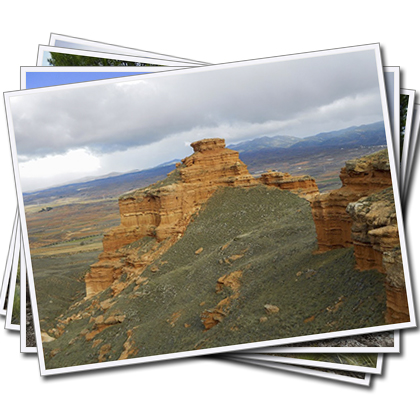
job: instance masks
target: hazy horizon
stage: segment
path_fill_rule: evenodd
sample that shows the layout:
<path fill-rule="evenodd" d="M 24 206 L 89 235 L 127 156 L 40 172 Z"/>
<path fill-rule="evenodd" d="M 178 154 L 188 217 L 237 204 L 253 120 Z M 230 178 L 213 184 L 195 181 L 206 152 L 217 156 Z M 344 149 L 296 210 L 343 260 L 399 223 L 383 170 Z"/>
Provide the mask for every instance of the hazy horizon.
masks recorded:
<path fill-rule="evenodd" d="M 80 177 L 72 179 L 65 183 L 58 183 L 52 184 L 41 189 L 30 190 L 22 191 L 27 194 L 39 192 L 53 188 L 66 186 L 68 185 L 92 181 L 103 178 L 112 177 L 151 169 L 167 164 L 169 166 L 172 162 L 180 161 L 193 153 L 192 147 L 189 154 L 181 157 L 175 157 L 168 161 L 162 162 L 156 165 L 140 169 L 136 168 L 128 169 L 122 172 L 114 172 L 116 171 L 95 175 L 97 176 L 88 176 Z M 236 143 L 226 143 L 226 147 L 234 146 L 251 141 L 264 137 L 262 136 Z M 331 132 L 320 132 L 301 139 L 304 140 L 308 137 L 316 136 L 320 134 L 327 133 Z M 360 126 L 353 126 L 349 127 L 345 127 L 341 129 L 337 130 L 333 130 L 333 132 L 343 130 L 354 127 L 362 127 Z M 269 137 L 284 136 L 288 136 L 288 134 L 277 134 Z M 372 124 L 384 122 L 382 121 L 384 120 L 371 123 Z"/>

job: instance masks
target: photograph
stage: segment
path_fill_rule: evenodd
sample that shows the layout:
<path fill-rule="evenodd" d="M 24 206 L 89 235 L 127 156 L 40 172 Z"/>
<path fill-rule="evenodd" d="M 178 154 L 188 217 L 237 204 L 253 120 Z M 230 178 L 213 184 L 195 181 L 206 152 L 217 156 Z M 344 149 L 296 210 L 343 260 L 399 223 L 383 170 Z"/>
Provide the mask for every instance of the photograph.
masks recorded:
<path fill-rule="evenodd" d="M 348 335 L 346 331 L 370 333 L 414 326 L 410 288 L 398 196 L 390 126 L 379 46 L 374 44 L 362 46 L 109 80 L 5 93 L 6 107 L 19 192 L 24 241 L 31 258 L 28 268 L 29 286 L 36 290 L 35 330 L 42 339 L 41 374 L 53 374 L 145 362 Z"/>
<path fill-rule="evenodd" d="M 69 83 L 74 83 L 135 74 L 129 71 L 128 67 L 123 67 L 116 71 L 111 67 L 77 67 L 21 67 L 21 89 L 30 89 Z M 394 343 L 394 332 L 389 332 L 380 333 L 318 341 L 294 344 L 294 351 L 305 352 L 309 351 L 332 352 L 342 351 L 353 352 L 352 347 L 357 347 L 358 351 L 369 352 L 379 350 L 383 352 L 399 352 L 398 340 Z M 399 68 L 384 67 L 384 74 L 391 128 L 394 137 L 396 124 L 399 127 Z M 22 312 L 21 334 L 22 338 L 21 342 L 26 344 L 23 348 L 26 353 L 36 351 L 35 336 L 32 319 L 32 313 L 29 299 L 30 295 L 25 288 L 21 288 L 22 302 L 27 301 L 26 310 Z M 289 352 L 288 346 L 271 347 L 269 351 L 274 352 Z M 254 349 L 253 351 L 266 352 L 266 349 Z"/>
<path fill-rule="evenodd" d="M 357 0 L 345 6 L 331 0 L 290 2 L 226 2 L 198 3 L 191 0 L 112 4 L 75 0 L 60 7 L 50 0 L 2 4 L 1 47 L 3 116 L 0 120 L 0 169 L 1 179 L 0 256 L 4 264 L 0 293 L 2 402 L 19 418 L 52 417 L 73 420 L 75 415 L 107 419 L 139 416 L 154 419 L 257 419 L 289 417 L 323 420 L 334 412 L 341 420 L 410 418 L 417 412 L 420 340 L 417 318 L 420 235 L 418 146 L 420 70 L 417 54 L 418 18 L 410 2 L 395 5 Z M 399 94 L 414 93 L 414 112 L 407 108 Z M 39 46 L 56 53 L 41 59 Z M 169 69 L 163 62 L 181 62 L 181 68 Z M 8 317 L 21 331 L 5 328 Z M 20 261 L 16 247 L 16 236 L 21 234 Z"/>

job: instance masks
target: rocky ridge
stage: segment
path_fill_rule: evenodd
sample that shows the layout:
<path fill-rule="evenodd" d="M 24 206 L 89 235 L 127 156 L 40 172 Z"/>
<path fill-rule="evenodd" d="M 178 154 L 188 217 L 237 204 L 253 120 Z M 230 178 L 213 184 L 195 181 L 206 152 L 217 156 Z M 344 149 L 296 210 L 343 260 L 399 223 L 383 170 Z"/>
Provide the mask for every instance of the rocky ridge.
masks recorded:
<path fill-rule="evenodd" d="M 182 236 L 194 216 L 219 187 L 248 187 L 261 184 L 291 191 L 303 197 L 309 198 L 317 193 L 318 189 L 313 178 L 307 176 L 301 177 L 293 177 L 286 173 L 269 172 L 258 178 L 253 177 L 249 172 L 246 165 L 239 159 L 239 153 L 225 147 L 225 139 L 213 138 L 191 143 L 194 153 L 182 160 L 172 172 L 163 180 L 148 187 L 125 194 L 119 200 L 121 224 L 104 235 L 103 243 L 104 252 L 100 256 L 99 261 L 93 265 L 85 278 L 86 292 L 88 298 L 112 285 L 117 280 L 130 278 L 139 274 L 165 252 Z M 129 245 L 142 240 L 142 253 L 138 252 L 138 246 L 133 252 Z"/>
<path fill-rule="evenodd" d="M 391 179 L 388 156 L 386 149 L 374 154 L 358 159 L 353 160 L 346 162 L 346 166 L 341 169 L 340 176 L 342 183 L 342 187 L 332 191 L 318 195 L 311 201 L 312 211 L 317 233 L 318 241 L 318 248 L 321 253 L 332 249 L 353 246 L 351 235 L 353 220 L 346 210 L 348 204 L 357 201 L 361 198 L 391 186 Z"/>

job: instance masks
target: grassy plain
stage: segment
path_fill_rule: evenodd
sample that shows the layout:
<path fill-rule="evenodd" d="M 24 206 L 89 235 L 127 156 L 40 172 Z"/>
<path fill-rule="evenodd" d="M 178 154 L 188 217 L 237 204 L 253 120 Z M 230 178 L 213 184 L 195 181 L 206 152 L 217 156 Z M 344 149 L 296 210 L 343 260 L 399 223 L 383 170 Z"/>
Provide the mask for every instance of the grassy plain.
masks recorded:
<path fill-rule="evenodd" d="M 30 205 L 25 208 L 31 249 L 31 257 L 35 282 L 36 296 L 42 329 L 49 328 L 55 325 L 56 319 L 63 312 L 76 300 L 85 296 L 85 285 L 82 279 L 90 267 L 98 258 L 103 249 L 102 241 L 104 233 L 110 228 L 119 224 L 119 215 L 117 197 L 112 200 L 81 200 L 73 199 L 68 201 L 56 200 L 45 203 L 41 206 L 35 205 Z M 41 210 L 48 207 L 52 210 L 46 211 Z"/>

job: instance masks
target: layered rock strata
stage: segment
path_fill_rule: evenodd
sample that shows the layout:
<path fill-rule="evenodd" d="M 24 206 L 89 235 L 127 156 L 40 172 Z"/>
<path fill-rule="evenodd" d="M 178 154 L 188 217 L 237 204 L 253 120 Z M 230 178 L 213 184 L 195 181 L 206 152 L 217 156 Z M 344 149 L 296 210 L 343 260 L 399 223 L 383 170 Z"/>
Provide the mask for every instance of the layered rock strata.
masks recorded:
<path fill-rule="evenodd" d="M 311 201 L 311 206 L 317 234 L 319 251 L 324 252 L 333 249 L 353 246 L 351 232 L 353 221 L 349 214 L 346 211 L 347 205 L 371 194 L 391 186 L 391 177 L 387 150 L 384 150 L 362 158 L 348 161 L 340 173 L 340 178 L 342 182 L 342 187 L 332 191 L 315 196 Z"/>
<path fill-rule="evenodd" d="M 129 278 L 131 273 L 138 275 L 158 258 L 182 236 L 192 217 L 219 187 L 249 187 L 263 183 L 301 194 L 308 194 L 317 188 L 312 178 L 308 177 L 299 178 L 284 174 L 271 173 L 261 180 L 253 177 L 249 172 L 246 165 L 239 159 L 239 153 L 225 147 L 225 139 L 213 138 L 191 143 L 194 153 L 182 160 L 172 172 L 163 180 L 148 187 L 130 192 L 119 198 L 121 225 L 106 233 L 103 240 L 103 252 L 100 256 L 99 261 L 91 267 L 90 271 L 85 277 L 87 297 L 90 297 L 110 286 L 125 273 Z M 129 249 L 128 245 L 147 237 L 155 239 L 141 255 Z"/>
<path fill-rule="evenodd" d="M 387 302 L 386 323 L 392 323 L 409 322 L 409 314 L 400 243 L 397 224 L 397 220 L 392 188 L 388 188 L 380 192 L 373 194 L 348 205 L 347 210 L 353 220 L 352 231 L 352 237 L 357 268 L 361 270 L 374 269 L 386 274 L 386 288 Z"/>
<path fill-rule="evenodd" d="M 316 228 L 318 243 L 318 252 L 325 252 L 332 249 L 353 246 L 356 262 L 356 269 L 365 270 L 375 269 L 386 275 L 387 310 L 385 316 L 385 322 L 390 323 L 409 322 L 409 315 L 397 221 L 387 150 L 383 150 L 374 154 L 346 162 L 346 166 L 341 170 L 340 177 L 343 184 L 341 188 L 316 196 L 311 202 L 312 212 Z"/>
<path fill-rule="evenodd" d="M 317 195 L 319 194 L 319 190 L 314 178 L 309 176 L 292 176 L 288 173 L 279 172 L 273 171 L 269 171 L 262 174 L 260 178 L 260 182 L 265 185 L 270 186 L 276 187 L 283 190 L 287 190 L 297 194 L 301 197 L 306 199 L 309 201 Z"/>

